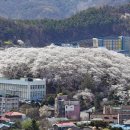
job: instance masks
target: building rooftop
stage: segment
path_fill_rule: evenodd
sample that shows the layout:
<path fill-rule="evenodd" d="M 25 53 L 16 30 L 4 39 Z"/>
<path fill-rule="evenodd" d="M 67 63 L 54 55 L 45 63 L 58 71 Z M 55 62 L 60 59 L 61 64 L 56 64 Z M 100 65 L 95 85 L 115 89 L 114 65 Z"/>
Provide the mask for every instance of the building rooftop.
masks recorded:
<path fill-rule="evenodd" d="M 48 118 L 48 121 L 52 124 L 53 124 L 63 121 L 61 122 L 65 121 L 64 122 L 69 120 L 66 118 L 59 118 L 51 117 L 53 118 Z"/>
<path fill-rule="evenodd" d="M 101 118 L 94 118 L 90 120 L 94 121 L 103 121 L 103 119 Z"/>
<path fill-rule="evenodd" d="M 55 125 L 57 125 L 59 127 L 75 127 L 76 125 L 72 122 L 64 122 L 60 123 L 56 123 Z"/>
<path fill-rule="evenodd" d="M 9 128 L 11 126 L 7 125 L 6 125 L 2 123 L 0 123 L 0 129 L 5 128 L 3 127 L 8 127 Z"/>
<path fill-rule="evenodd" d="M 127 120 L 123 123 L 126 125 L 130 125 L 130 120 Z"/>
<path fill-rule="evenodd" d="M 114 124 L 109 125 L 113 128 L 122 128 L 124 130 L 130 130 L 130 125 L 126 125 Z"/>
<path fill-rule="evenodd" d="M 0 117 L 0 121 L 10 122 L 9 121 L 11 120 L 9 119 L 4 117 Z"/>
<path fill-rule="evenodd" d="M 41 85 L 46 82 L 46 79 L 30 78 L 24 78 L 16 79 L 12 79 L 0 77 L 0 83 L 3 84 L 12 84 L 16 85 L 14 84 L 24 85 L 28 85 L 28 84 L 32 85 L 37 84 L 41 84 Z"/>
<path fill-rule="evenodd" d="M 3 114 L 6 116 L 21 116 L 25 115 L 25 114 L 17 112 L 7 112 Z"/>

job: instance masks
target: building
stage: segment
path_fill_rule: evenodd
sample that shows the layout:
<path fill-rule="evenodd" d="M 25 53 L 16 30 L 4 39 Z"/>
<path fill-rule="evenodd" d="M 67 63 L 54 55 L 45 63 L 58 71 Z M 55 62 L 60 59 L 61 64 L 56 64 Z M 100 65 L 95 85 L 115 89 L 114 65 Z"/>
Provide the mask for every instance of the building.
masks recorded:
<path fill-rule="evenodd" d="M 58 46 L 62 47 L 75 48 L 79 48 L 80 47 L 79 43 L 75 42 L 70 42 L 72 43 L 68 42 L 70 43 L 51 43 L 50 45 L 51 47 Z"/>
<path fill-rule="evenodd" d="M 62 122 L 69 122 L 68 118 L 60 118 L 50 117 L 52 118 L 47 118 L 47 119 L 49 122 L 51 126 L 52 126 L 57 123 Z"/>
<path fill-rule="evenodd" d="M 22 113 L 18 112 L 7 112 L 3 114 L 5 118 L 7 118 L 11 121 L 15 122 L 16 121 L 22 121 L 26 119 L 26 115 Z"/>
<path fill-rule="evenodd" d="M 10 122 L 10 119 L 0 116 L 0 123 L 9 122 Z"/>
<path fill-rule="evenodd" d="M 65 108 L 64 101 L 66 101 L 68 97 L 67 95 L 58 94 L 56 98 L 55 99 L 55 116 L 58 117 L 65 117 Z"/>
<path fill-rule="evenodd" d="M 60 45 L 63 47 L 70 47 L 75 48 L 79 48 L 81 46 L 77 43 L 72 43 L 70 44 L 64 43 Z"/>
<path fill-rule="evenodd" d="M 65 108 L 65 117 L 66 117 L 73 120 L 80 120 L 80 102 L 78 101 L 73 100 L 75 101 L 70 100 L 72 101 L 66 101 L 64 102 Z"/>
<path fill-rule="evenodd" d="M 57 95 L 57 96 L 55 100 L 55 116 L 58 117 L 65 117 L 69 119 L 75 120 L 79 120 L 80 118 L 80 102 L 76 100 L 69 100 L 67 95 L 64 95 L 61 94 Z"/>
<path fill-rule="evenodd" d="M 120 105 L 119 107 L 118 107 L 107 105 L 109 106 L 104 106 L 103 109 L 103 114 L 116 114 L 120 113 L 121 109 Z"/>
<path fill-rule="evenodd" d="M 92 122 L 93 121 L 97 120 L 96 121 L 98 120 L 103 121 L 110 123 L 116 123 L 114 124 L 118 123 L 118 115 L 116 114 L 92 114 L 90 118 Z"/>
<path fill-rule="evenodd" d="M 14 95 L 9 95 L 5 94 L 7 95 L 0 95 L 0 115 L 1 115 L 5 112 L 7 112 L 13 110 L 18 110 L 19 106 L 19 97 Z"/>
<path fill-rule="evenodd" d="M 118 124 L 111 124 L 109 125 L 113 128 L 122 128 L 122 130 L 130 130 L 130 125 L 128 125 L 122 124 L 124 125 Z"/>
<path fill-rule="evenodd" d="M 119 53 L 120 53 L 130 56 L 130 37 L 122 36 L 120 36 L 116 38 L 93 38 L 93 46 L 94 48 L 103 47 L 107 48 L 109 50 L 113 50 Z"/>
<path fill-rule="evenodd" d="M 118 115 L 118 123 L 123 123 L 125 121 L 130 119 L 130 106 L 126 105 L 121 105 L 123 106 L 116 107 L 108 106 L 104 106 L 103 110 L 103 114 L 114 114 Z"/>
<path fill-rule="evenodd" d="M 37 101 L 35 100 L 43 100 L 41 99 L 45 98 L 46 94 L 46 80 L 44 79 L 35 79 L 29 78 L 13 79 L 9 79 L 1 78 L 0 81 L 0 91 L 4 91 L 2 90 L 6 91 L 6 94 L 18 95 L 21 101 L 22 100 L 29 100 L 29 101 L 33 100 Z"/>
<path fill-rule="evenodd" d="M 0 130 L 9 130 L 10 129 L 10 125 L 5 124 L 1 123 L 0 124 Z"/>
<path fill-rule="evenodd" d="M 79 130 L 79 128 L 72 122 L 62 122 L 58 123 L 55 123 L 57 124 L 53 125 L 54 130 L 68 130 L 70 127 L 71 129 L 70 130 Z"/>
<path fill-rule="evenodd" d="M 8 130 L 12 128 L 14 126 L 15 122 L 11 122 L 10 119 L 4 117 L 0 117 L 0 130 Z"/>

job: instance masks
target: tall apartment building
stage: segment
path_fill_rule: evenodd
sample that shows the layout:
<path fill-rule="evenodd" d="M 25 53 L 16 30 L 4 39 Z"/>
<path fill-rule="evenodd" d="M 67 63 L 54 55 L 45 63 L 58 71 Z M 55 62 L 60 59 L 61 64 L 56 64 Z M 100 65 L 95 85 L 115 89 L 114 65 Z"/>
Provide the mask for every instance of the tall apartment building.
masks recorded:
<path fill-rule="evenodd" d="M 1 115 L 6 112 L 8 112 L 12 110 L 18 110 L 19 106 L 19 97 L 14 95 L 11 95 L 4 94 L 0 95 L 0 115 Z"/>
<path fill-rule="evenodd" d="M 56 98 L 55 99 L 55 116 L 58 117 L 65 117 L 65 111 L 64 100 L 65 102 L 68 98 L 68 96 L 66 95 L 58 94 Z"/>
<path fill-rule="evenodd" d="M 75 100 L 69 100 L 67 95 L 60 95 L 62 94 L 58 95 L 57 96 L 55 100 L 55 116 L 58 117 L 66 117 L 73 120 L 79 120 L 80 118 L 80 102 Z"/>
<path fill-rule="evenodd" d="M 113 50 L 119 53 L 120 53 L 130 56 L 130 37 L 122 36 L 120 36 L 116 38 L 93 38 L 93 47 L 97 48 L 98 47 L 104 47 L 108 49 L 109 50 Z"/>
<path fill-rule="evenodd" d="M 7 79 L 1 78 L 0 81 L 0 91 L 2 90 L 6 91 L 7 94 L 11 94 L 18 95 L 21 101 L 22 100 L 29 100 L 29 101 L 33 100 L 37 101 L 35 100 L 43 100 L 41 99 L 45 98 L 46 94 L 46 80 L 44 79 L 32 79 L 28 78 L 14 79 Z"/>

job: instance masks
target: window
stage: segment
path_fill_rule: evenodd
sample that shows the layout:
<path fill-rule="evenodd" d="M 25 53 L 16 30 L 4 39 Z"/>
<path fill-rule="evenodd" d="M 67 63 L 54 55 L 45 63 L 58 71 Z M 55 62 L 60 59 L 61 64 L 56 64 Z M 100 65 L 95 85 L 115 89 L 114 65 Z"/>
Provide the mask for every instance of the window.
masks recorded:
<path fill-rule="evenodd" d="M 109 117 L 104 117 L 104 119 L 109 119 Z"/>
<path fill-rule="evenodd" d="M 33 89 L 33 86 L 31 86 L 31 89 Z"/>
<path fill-rule="evenodd" d="M 114 120 L 118 119 L 116 118 L 118 117 L 113 117 Z"/>

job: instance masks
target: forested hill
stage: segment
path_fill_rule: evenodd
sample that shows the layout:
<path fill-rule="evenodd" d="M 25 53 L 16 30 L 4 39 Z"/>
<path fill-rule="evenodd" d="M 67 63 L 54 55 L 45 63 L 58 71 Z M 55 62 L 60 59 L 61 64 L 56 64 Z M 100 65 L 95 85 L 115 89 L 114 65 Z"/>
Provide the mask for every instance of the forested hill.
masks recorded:
<path fill-rule="evenodd" d="M 124 6 L 120 6 L 119 8 L 109 7 L 108 6 L 100 8 L 90 8 L 75 15 L 67 19 L 61 20 L 50 20 L 46 19 L 42 20 L 12 20 L 1 18 L 0 19 L 0 39 L 3 41 L 20 39 L 27 43 L 31 43 L 34 46 L 43 46 L 47 43 L 56 42 L 64 42 L 73 41 L 92 38 L 92 37 L 105 36 L 129 35 L 130 35 L 130 4 L 128 4 Z"/>
<path fill-rule="evenodd" d="M 76 13 L 89 7 L 99 7 L 105 5 L 113 5 L 111 6 L 121 5 L 125 3 L 128 3 L 130 0 L 0 0 L 0 16 L 7 18 L 16 19 L 38 19 L 49 18 L 58 19 L 67 18 Z"/>

